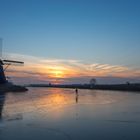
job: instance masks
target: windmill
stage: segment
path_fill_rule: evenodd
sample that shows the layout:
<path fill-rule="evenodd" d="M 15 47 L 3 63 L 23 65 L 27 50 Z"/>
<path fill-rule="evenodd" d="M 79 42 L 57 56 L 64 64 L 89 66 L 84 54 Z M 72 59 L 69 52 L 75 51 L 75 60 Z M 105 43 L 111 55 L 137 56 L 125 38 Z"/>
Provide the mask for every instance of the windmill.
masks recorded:
<path fill-rule="evenodd" d="M 16 64 L 24 64 L 24 62 L 12 60 L 2 59 L 2 39 L 0 39 L 0 50 L 1 48 L 0 52 L 0 56 L 1 54 L 0 59 L 0 84 L 4 84 L 8 82 L 6 79 L 5 74 L 6 69 L 11 65 Z"/>

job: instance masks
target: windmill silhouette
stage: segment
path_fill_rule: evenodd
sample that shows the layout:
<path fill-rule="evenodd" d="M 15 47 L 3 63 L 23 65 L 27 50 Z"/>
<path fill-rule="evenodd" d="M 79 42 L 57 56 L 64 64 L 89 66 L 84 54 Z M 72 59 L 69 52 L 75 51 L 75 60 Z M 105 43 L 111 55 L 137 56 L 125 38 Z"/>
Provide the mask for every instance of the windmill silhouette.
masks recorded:
<path fill-rule="evenodd" d="M 24 62 L 12 60 L 2 59 L 2 39 L 0 39 L 0 84 L 4 84 L 8 83 L 8 80 L 6 80 L 5 72 L 8 67 L 13 64 L 24 64 Z"/>

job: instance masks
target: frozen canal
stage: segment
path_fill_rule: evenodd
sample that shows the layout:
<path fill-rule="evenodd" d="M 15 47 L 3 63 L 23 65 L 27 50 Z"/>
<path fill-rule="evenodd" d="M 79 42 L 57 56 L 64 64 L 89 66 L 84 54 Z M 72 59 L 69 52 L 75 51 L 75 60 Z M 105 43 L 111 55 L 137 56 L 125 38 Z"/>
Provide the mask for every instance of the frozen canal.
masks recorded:
<path fill-rule="evenodd" d="M 0 94 L 0 110 L 1 114 L 0 123 L 0 140 L 59 140 L 140 140 L 140 93 L 130 92 L 126 92 L 90 90 L 80 90 L 77 95 L 73 89 L 30 88 L 28 92 L 24 93 L 16 93 Z"/>

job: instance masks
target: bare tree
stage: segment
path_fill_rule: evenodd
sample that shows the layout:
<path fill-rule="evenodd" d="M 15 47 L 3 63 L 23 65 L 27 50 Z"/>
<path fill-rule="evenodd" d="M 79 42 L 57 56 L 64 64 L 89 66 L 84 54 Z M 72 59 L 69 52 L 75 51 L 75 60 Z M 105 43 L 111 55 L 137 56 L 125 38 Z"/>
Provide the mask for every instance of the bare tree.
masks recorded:
<path fill-rule="evenodd" d="M 90 88 L 93 88 L 97 82 L 95 78 L 92 78 L 90 81 Z"/>

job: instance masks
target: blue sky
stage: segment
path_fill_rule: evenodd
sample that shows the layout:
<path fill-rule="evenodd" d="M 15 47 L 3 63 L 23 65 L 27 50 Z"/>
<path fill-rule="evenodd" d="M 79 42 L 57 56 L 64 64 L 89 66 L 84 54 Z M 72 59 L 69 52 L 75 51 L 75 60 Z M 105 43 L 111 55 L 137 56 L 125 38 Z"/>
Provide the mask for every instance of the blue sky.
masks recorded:
<path fill-rule="evenodd" d="M 56 59 L 79 60 L 85 63 L 97 63 L 113 65 L 121 65 L 126 66 L 132 68 L 140 68 L 140 62 L 139 64 L 140 56 L 139 54 L 140 50 L 140 1 L 138 0 L 0 0 L 0 37 L 3 38 L 3 48 L 4 52 L 27 55 L 30 56 L 41 57 L 49 59 Z"/>

